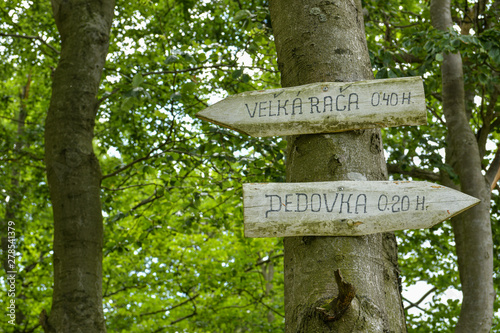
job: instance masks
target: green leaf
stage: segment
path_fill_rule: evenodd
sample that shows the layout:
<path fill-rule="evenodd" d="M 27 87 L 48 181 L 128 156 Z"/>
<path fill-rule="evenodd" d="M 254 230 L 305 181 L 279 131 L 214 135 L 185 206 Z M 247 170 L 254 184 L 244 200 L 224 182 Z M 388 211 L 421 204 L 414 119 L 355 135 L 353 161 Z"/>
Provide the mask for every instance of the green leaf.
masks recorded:
<path fill-rule="evenodd" d="M 500 64 L 500 49 L 495 47 L 488 52 L 489 57 L 497 64 Z"/>
<path fill-rule="evenodd" d="M 232 78 L 234 79 L 238 79 L 243 73 L 243 69 L 240 69 L 233 71 L 231 75 Z"/>
<path fill-rule="evenodd" d="M 489 79 L 487 75 L 483 73 L 480 73 L 478 78 L 480 83 L 484 85 L 487 85 L 489 81 Z"/>
<path fill-rule="evenodd" d="M 127 98 L 124 98 L 121 104 L 120 109 L 123 111 L 128 111 L 132 108 L 134 103 L 133 98 L 129 97 L 125 97 Z"/>
<path fill-rule="evenodd" d="M 132 86 L 134 87 L 138 87 L 140 85 L 144 82 L 144 78 L 142 74 L 141 73 L 137 73 L 133 78 L 132 82 Z"/>
<path fill-rule="evenodd" d="M 177 101 L 181 99 L 182 97 L 181 93 L 177 92 L 174 92 L 174 93 L 170 95 L 170 99 L 174 101 Z"/>
<path fill-rule="evenodd" d="M 392 69 L 390 69 L 389 68 L 388 73 L 389 78 L 397 78 L 399 77 L 396 72 Z"/>
<path fill-rule="evenodd" d="M 247 74 L 243 74 L 241 78 L 242 82 L 244 83 L 248 83 L 251 79 L 251 77 Z"/>
<path fill-rule="evenodd" d="M 195 62 L 195 61 L 194 57 L 190 54 L 188 53 L 184 53 L 180 55 L 188 62 L 193 63 Z"/>
<path fill-rule="evenodd" d="M 236 22 L 246 19 L 252 16 L 251 12 L 248 10 L 240 10 L 234 15 L 233 20 Z"/>
<path fill-rule="evenodd" d="M 184 84 L 181 89 L 181 94 L 187 94 L 191 93 L 195 90 L 196 86 L 196 83 L 192 82 L 188 82 Z"/>
<path fill-rule="evenodd" d="M 179 57 L 175 55 L 169 55 L 164 61 L 165 64 L 167 65 L 173 63 L 175 63 L 179 61 Z"/>
<path fill-rule="evenodd" d="M 168 115 L 158 110 L 155 110 L 154 114 L 156 114 L 154 115 L 160 118 L 163 118 L 164 119 L 168 117 Z"/>
<path fill-rule="evenodd" d="M 454 39 L 451 41 L 451 45 L 455 48 L 458 48 L 461 44 L 460 40 L 458 39 Z"/>
<path fill-rule="evenodd" d="M 442 53 L 439 53 L 435 55 L 435 57 L 436 61 L 441 62 L 443 61 L 443 57 Z"/>

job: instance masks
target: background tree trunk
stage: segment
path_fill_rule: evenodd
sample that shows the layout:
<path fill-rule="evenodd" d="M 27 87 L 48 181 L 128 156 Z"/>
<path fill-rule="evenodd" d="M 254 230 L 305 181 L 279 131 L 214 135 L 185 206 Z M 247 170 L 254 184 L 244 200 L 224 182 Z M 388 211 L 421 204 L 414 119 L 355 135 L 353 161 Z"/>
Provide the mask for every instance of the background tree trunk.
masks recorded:
<path fill-rule="evenodd" d="M 108 49 L 110 29 L 113 15 L 114 1 L 53 0 L 52 5 L 55 19 L 61 38 L 61 57 L 53 78 L 51 102 L 45 125 L 45 141 L 47 174 L 54 217 L 54 284 L 52 309 L 48 321 L 42 315 L 40 321 L 46 332 L 106 332 L 102 308 L 102 253 L 103 231 L 100 196 L 101 173 L 98 161 L 93 152 L 92 142 L 95 119 L 98 106 L 97 94 Z"/>
<path fill-rule="evenodd" d="M 285 255 L 285 332 L 406 332 L 405 322 L 398 282 L 397 245 L 393 233 L 387 233 L 358 237 L 290 237 L 284 239 Z M 322 1 L 284 0 L 270 0 L 271 17 L 278 57 L 278 65 L 282 75 L 282 86 L 287 87 L 317 82 L 337 81 L 344 82 L 373 79 L 365 36 L 361 4 L 360 0 Z M 351 180 L 387 180 L 387 172 L 382 146 L 380 130 L 361 130 L 335 134 L 307 135 L 289 137 L 287 151 L 287 182 Z M 356 294 L 349 309 L 339 321 L 325 322 L 315 309 L 339 294 L 334 272 L 339 269 L 345 281 L 355 286 Z"/>
<path fill-rule="evenodd" d="M 463 294 L 463 301 L 459 320 L 455 332 L 490 332 L 493 314 L 493 303 L 495 295 L 493 285 L 493 248 L 490 218 L 490 203 L 491 197 L 490 184 L 481 173 L 481 159 L 478 145 L 474 134 L 469 124 L 469 120 L 466 113 L 462 61 L 460 53 L 444 54 L 442 67 L 443 109 L 448 130 L 447 141 L 446 160 L 460 177 L 461 191 L 482 200 L 480 204 L 467 211 L 453 220 L 453 228 L 455 236 L 460 277 Z M 453 26 L 450 10 L 450 0 L 431 0 L 431 16 L 432 24 L 435 28 L 445 31 Z"/>

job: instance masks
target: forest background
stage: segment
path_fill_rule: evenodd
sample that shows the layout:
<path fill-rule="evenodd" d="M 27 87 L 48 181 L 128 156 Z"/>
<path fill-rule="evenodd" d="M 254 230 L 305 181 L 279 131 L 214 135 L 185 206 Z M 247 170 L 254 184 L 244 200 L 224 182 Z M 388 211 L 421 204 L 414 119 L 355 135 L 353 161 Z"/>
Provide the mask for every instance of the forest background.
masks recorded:
<path fill-rule="evenodd" d="M 195 113 L 225 96 L 245 91 L 279 87 L 280 80 L 266 1 L 201 1 L 117 1 L 111 34 L 110 47 L 100 88 L 94 147 L 102 169 L 101 199 L 104 218 L 103 306 L 109 332 L 278 332 L 283 330 L 283 239 L 248 239 L 243 237 L 242 182 L 285 182 L 284 160 L 285 138 L 253 138 L 195 119 Z M 409 0 L 380 2 L 368 0 L 363 2 L 367 40 L 375 78 L 423 76 L 426 93 L 429 126 L 383 129 L 386 155 L 391 178 L 440 181 L 444 175 L 457 183 L 457 172 L 445 160 L 447 127 L 442 108 L 441 65 L 447 52 L 460 52 L 463 58 L 467 108 L 471 128 L 476 134 L 485 171 L 498 151 L 500 115 L 498 111 L 500 56 L 500 28 L 498 24 L 498 3 L 452 1 L 452 15 L 455 25 L 452 30 L 440 31 L 432 28 L 428 2 Z M 53 19 L 50 2 L 16 1 L 0 4 L 0 198 L 1 236 L 6 238 L 6 221 L 14 221 L 17 235 L 17 326 L 8 326 L 9 317 L 0 315 L 0 326 L 21 332 L 42 332 L 38 315 L 51 307 L 53 278 L 52 259 L 53 220 L 44 164 L 44 124 L 50 100 L 52 79 L 60 54 L 60 38 Z M 426 304 L 404 300 L 409 313 L 407 319 L 409 332 L 453 332 L 460 310 L 460 299 L 445 297 L 448 291 L 461 289 L 452 227 L 449 220 L 429 230 L 397 231 L 403 290 L 425 281 Z M 499 191 L 492 190 L 491 215 L 494 248 L 495 286 L 499 286 L 498 217 Z M 1 277 L 0 309 L 8 305 L 6 278 Z M 492 331 L 500 332 L 497 300 Z"/>

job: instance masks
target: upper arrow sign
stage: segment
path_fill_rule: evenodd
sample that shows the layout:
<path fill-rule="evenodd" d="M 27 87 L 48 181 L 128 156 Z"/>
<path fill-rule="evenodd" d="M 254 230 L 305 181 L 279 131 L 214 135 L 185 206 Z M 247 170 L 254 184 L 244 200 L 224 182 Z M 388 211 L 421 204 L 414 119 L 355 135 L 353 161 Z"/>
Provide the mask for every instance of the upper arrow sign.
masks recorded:
<path fill-rule="evenodd" d="M 450 188 L 426 182 L 362 181 L 340 181 L 336 182 L 243 184 L 245 237 L 279 237 L 312 235 L 335 236 L 355 236 L 399 230 L 429 228 L 479 203 L 480 200 Z"/>
<path fill-rule="evenodd" d="M 407 125 L 426 125 L 426 110 L 423 83 L 420 77 L 401 78 L 352 82 L 316 83 L 288 88 L 246 92 L 231 96 L 199 112 L 196 117 L 253 136 L 279 136 L 338 132 L 358 129 L 387 127 Z"/>

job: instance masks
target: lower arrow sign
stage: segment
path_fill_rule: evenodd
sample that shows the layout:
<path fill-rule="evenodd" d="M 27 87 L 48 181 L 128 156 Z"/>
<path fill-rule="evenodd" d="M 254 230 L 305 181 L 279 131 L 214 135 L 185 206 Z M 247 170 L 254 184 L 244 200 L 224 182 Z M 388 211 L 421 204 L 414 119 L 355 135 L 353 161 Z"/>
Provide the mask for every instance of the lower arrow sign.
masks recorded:
<path fill-rule="evenodd" d="M 355 236 L 399 230 L 429 228 L 460 213 L 465 210 L 478 204 L 480 200 L 453 189 L 427 182 L 391 181 L 339 181 L 337 182 L 243 184 L 245 237 L 281 237 L 315 235 L 332 236 Z"/>

